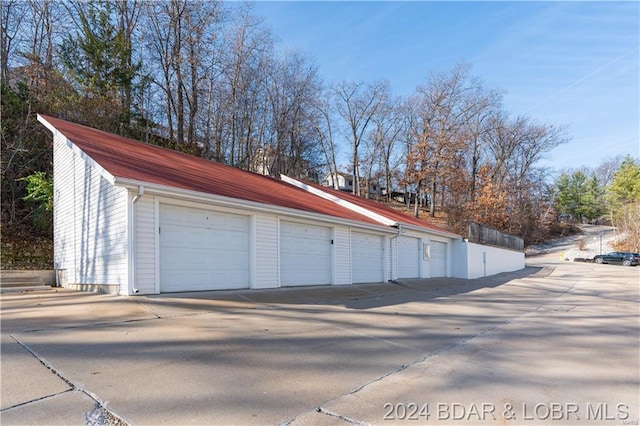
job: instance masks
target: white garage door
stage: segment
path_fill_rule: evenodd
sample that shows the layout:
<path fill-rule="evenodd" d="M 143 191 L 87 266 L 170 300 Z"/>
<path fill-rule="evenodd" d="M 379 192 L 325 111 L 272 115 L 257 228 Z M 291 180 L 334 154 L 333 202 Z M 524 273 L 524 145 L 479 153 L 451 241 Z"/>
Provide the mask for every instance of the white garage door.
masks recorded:
<path fill-rule="evenodd" d="M 445 277 L 447 264 L 446 263 L 446 243 L 442 242 L 435 241 L 431 241 L 430 246 L 430 265 L 431 277 Z"/>
<path fill-rule="evenodd" d="M 420 278 L 420 260 L 419 239 L 405 236 L 400 236 L 398 239 L 398 278 Z"/>
<path fill-rule="evenodd" d="M 352 269 L 352 283 L 378 283 L 384 281 L 384 273 L 383 269 L 384 255 L 383 247 L 384 241 L 383 236 L 356 232 L 352 232 L 351 237 Z"/>
<path fill-rule="evenodd" d="M 332 233 L 330 228 L 312 225 L 281 221 L 280 226 L 281 286 L 326 285 L 331 283 L 331 253 Z"/>
<path fill-rule="evenodd" d="M 249 284 L 249 220 L 247 216 L 161 204 L 160 209 L 160 292 L 166 292 L 248 288 Z"/>

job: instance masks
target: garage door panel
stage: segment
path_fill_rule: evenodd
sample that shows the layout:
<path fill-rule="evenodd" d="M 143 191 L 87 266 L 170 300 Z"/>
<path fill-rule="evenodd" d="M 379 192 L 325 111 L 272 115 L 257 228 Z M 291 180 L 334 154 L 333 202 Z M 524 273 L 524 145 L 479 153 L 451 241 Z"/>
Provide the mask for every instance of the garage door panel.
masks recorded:
<path fill-rule="evenodd" d="M 169 205 L 163 205 L 161 209 L 161 221 L 165 226 L 170 225 L 176 225 L 187 228 L 199 229 L 203 228 L 210 229 L 214 228 L 223 229 L 234 229 L 243 232 L 246 228 L 247 216 L 223 212 L 213 211 Z"/>
<path fill-rule="evenodd" d="M 331 246 L 332 232 L 330 228 L 313 225 L 282 221 L 280 227 L 281 286 L 326 285 L 331 283 Z"/>
<path fill-rule="evenodd" d="M 405 236 L 400 236 L 398 239 L 398 278 L 420 278 L 420 240 L 417 238 Z"/>
<path fill-rule="evenodd" d="M 166 270 L 177 270 L 186 271 L 195 267 L 211 272 L 223 273 L 222 269 L 239 269 L 248 267 L 248 261 L 243 250 L 228 250 L 224 256 L 221 256 L 219 250 L 209 249 L 203 248 L 199 249 L 193 248 L 172 247 L 163 249 L 163 257 L 172 263 L 170 268 L 166 268 Z M 181 262 L 173 262 L 168 259 L 181 259 Z"/>
<path fill-rule="evenodd" d="M 196 273 L 192 273 L 187 277 L 180 271 L 175 271 L 170 273 L 166 273 L 167 282 L 172 285 L 165 285 L 164 292 L 195 291 L 203 291 L 229 289 L 241 289 L 248 287 L 242 283 L 237 283 L 234 278 L 231 272 L 219 274 L 201 271 Z"/>
<path fill-rule="evenodd" d="M 357 232 L 352 232 L 351 237 L 352 269 L 352 279 L 353 283 L 363 283 L 384 282 L 384 236 Z"/>
<path fill-rule="evenodd" d="M 210 290 L 247 288 L 249 283 L 249 218 L 245 216 L 193 208 L 165 205 L 161 205 L 160 214 L 161 292 Z"/>
<path fill-rule="evenodd" d="M 430 250 L 430 263 L 431 277 L 445 277 L 446 275 L 447 264 L 446 261 L 446 243 L 432 240 Z"/>
<path fill-rule="evenodd" d="M 286 238 L 281 241 L 283 241 L 282 253 L 290 254 L 294 256 L 299 255 L 307 256 L 312 255 L 325 256 L 330 255 L 326 248 L 326 243 L 330 241 L 328 238 L 315 240 L 297 240 L 294 238 Z"/>

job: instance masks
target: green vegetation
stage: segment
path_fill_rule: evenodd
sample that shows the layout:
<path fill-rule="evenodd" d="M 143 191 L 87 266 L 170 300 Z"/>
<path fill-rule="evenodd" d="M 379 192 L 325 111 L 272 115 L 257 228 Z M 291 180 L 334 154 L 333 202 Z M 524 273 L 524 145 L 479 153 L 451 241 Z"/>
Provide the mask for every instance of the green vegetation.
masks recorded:
<path fill-rule="evenodd" d="M 47 177 L 46 172 L 38 171 L 22 179 L 27 182 L 26 190 L 28 195 L 24 197 L 24 200 L 34 203 L 35 207 L 33 211 L 33 224 L 37 229 L 48 232 L 52 232 L 53 194 L 53 177 Z"/>
<path fill-rule="evenodd" d="M 623 162 L 615 174 L 612 182 L 607 189 L 611 211 L 611 220 L 620 230 L 626 233 L 627 237 L 620 245 L 619 249 L 636 252 L 640 252 L 640 164 L 628 156 Z"/>
<path fill-rule="evenodd" d="M 636 252 L 640 251 L 640 164 L 628 155 L 625 159 L 605 160 L 598 169 L 586 172 L 582 170 L 560 174 L 555 183 L 556 193 L 555 202 L 559 212 L 568 220 L 573 220 L 579 222 L 592 222 L 596 220 L 609 223 L 617 227 L 620 232 L 626 235 L 626 239 L 619 243 L 619 249 Z"/>
<path fill-rule="evenodd" d="M 556 204 L 559 212 L 562 214 L 579 221 L 592 221 L 602 217 L 606 212 L 604 196 L 604 190 L 595 173 L 588 177 L 581 171 L 576 171 L 570 175 L 564 172 L 557 180 L 556 185 L 558 193 L 556 199 Z"/>

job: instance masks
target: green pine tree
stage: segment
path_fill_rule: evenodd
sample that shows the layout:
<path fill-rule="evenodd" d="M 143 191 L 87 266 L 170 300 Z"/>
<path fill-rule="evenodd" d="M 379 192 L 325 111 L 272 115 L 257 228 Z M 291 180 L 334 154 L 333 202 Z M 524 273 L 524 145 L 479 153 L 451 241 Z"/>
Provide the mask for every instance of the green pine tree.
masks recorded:
<path fill-rule="evenodd" d="M 607 211 L 604 199 L 604 189 L 598 180 L 595 174 L 592 174 L 586 181 L 584 187 L 585 191 L 582 195 L 580 201 L 581 206 L 580 211 L 583 217 L 590 221 L 597 219 L 604 215 Z"/>
<path fill-rule="evenodd" d="M 623 162 L 618 170 L 614 175 L 613 179 L 608 189 L 612 203 L 619 206 L 620 205 L 640 201 L 640 164 L 630 157 L 627 157 Z"/>
<path fill-rule="evenodd" d="M 126 37 L 123 30 L 113 23 L 115 15 L 111 3 L 106 1 L 89 1 L 84 8 L 79 8 L 79 28 L 77 32 L 66 37 L 60 47 L 61 59 L 66 71 L 75 83 L 77 89 L 82 95 L 80 106 L 82 116 L 75 120 L 101 129 L 122 134 L 130 134 L 132 110 L 132 92 L 136 89 L 141 63 L 132 63 L 132 48 L 130 40 Z"/>
<path fill-rule="evenodd" d="M 556 199 L 557 208 L 560 213 L 581 221 L 584 213 L 583 204 L 583 199 L 587 191 L 586 177 L 583 172 L 578 171 L 570 175 L 565 173 L 560 176 L 556 183 L 557 194 Z"/>

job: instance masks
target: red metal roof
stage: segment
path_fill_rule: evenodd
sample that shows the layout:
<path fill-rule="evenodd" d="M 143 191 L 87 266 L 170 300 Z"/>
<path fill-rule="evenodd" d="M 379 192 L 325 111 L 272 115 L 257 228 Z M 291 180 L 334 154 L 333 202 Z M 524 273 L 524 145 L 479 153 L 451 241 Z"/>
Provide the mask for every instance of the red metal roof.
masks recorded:
<path fill-rule="evenodd" d="M 47 116 L 41 115 L 43 119 L 56 129 L 114 177 L 134 180 L 142 182 L 238 199 L 332 216 L 365 223 L 379 225 L 376 221 L 282 181 L 217 163 L 201 158 L 181 153 L 84 126 Z"/>
<path fill-rule="evenodd" d="M 367 209 L 387 218 L 402 224 L 407 224 L 425 228 L 457 237 L 458 235 L 435 225 L 429 223 L 424 220 L 415 217 L 401 212 L 385 205 L 350 193 L 308 182 L 303 182 L 308 185 L 328 193 L 332 195 Z"/>

